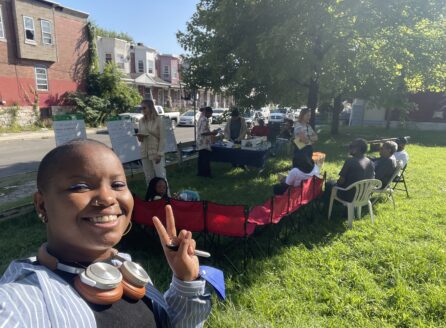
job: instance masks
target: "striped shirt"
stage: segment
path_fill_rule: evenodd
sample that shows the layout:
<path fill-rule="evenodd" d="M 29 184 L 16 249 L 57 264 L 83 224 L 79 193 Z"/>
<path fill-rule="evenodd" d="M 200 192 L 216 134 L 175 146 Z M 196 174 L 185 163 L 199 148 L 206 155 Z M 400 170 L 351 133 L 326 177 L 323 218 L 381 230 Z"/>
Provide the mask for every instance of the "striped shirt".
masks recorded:
<path fill-rule="evenodd" d="M 96 327 L 96 323 L 93 312 L 87 304 L 71 286 L 58 275 L 47 268 L 33 263 L 29 260 L 12 261 L 0 281 L 0 328 L 13 327 Z M 159 292 L 149 283 L 146 294 L 152 301 L 154 314 L 157 321 L 162 327 L 202 327 L 211 310 L 210 296 L 205 287 L 205 281 L 200 279 L 192 282 L 185 282 L 173 277 L 169 288 L 164 295 Z"/>

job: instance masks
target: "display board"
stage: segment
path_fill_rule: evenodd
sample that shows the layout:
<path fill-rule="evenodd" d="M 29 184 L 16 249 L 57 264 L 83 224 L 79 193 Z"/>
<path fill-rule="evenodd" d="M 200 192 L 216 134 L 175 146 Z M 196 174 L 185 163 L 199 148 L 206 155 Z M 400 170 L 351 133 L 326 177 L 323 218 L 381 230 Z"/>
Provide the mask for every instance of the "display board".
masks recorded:
<path fill-rule="evenodd" d="M 113 149 L 123 164 L 141 159 L 140 150 L 140 146 L 135 135 L 133 126 L 132 122 L 131 122 L 120 117 L 112 117 L 106 122 L 107 128 L 112 146 Z"/>
<path fill-rule="evenodd" d="M 85 123 L 82 116 L 74 114 L 65 114 L 63 115 L 53 115 L 53 128 L 55 136 L 56 146 L 64 144 L 72 140 L 77 139 L 87 139 Z"/>
<path fill-rule="evenodd" d="M 176 152 L 177 150 L 177 144 L 171 120 L 169 117 L 163 117 L 162 121 L 164 122 L 165 134 L 166 139 L 165 150 L 166 153 L 171 152 Z"/>

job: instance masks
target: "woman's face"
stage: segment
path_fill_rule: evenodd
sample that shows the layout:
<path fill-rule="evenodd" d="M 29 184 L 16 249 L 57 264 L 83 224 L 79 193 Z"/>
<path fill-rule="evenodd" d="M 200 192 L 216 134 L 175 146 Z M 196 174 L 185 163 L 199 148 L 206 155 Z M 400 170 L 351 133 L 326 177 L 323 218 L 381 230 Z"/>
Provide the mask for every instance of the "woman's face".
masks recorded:
<path fill-rule="evenodd" d="M 119 160 L 112 151 L 102 146 L 89 144 L 81 146 L 62 160 L 44 191 L 35 193 L 35 203 L 40 212 L 43 211 L 48 221 L 47 228 L 48 248 L 54 256 L 67 261 L 76 262 L 89 262 L 110 257 L 110 248 L 117 244 L 121 238 L 129 223 L 133 207 L 133 198 L 127 186 L 125 174 Z"/>
<path fill-rule="evenodd" d="M 309 123 L 309 122 L 311 118 L 311 112 L 306 113 L 303 117 L 303 122 L 305 123 Z"/>
<path fill-rule="evenodd" d="M 161 196 L 162 196 L 166 193 L 167 187 L 166 182 L 163 180 L 159 180 L 156 185 L 155 189 L 157 194 Z"/>
<path fill-rule="evenodd" d="M 143 114 L 146 116 L 150 115 L 150 110 L 148 106 L 144 103 L 142 103 L 141 106 Z"/>

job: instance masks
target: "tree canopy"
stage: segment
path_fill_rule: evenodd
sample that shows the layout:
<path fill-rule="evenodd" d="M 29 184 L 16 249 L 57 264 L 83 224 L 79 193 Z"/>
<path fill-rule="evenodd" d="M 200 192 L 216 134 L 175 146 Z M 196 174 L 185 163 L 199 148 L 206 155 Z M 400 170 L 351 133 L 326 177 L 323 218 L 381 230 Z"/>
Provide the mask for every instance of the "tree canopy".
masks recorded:
<path fill-rule="evenodd" d="M 271 102 L 299 106 L 306 102 L 310 108 L 315 109 L 320 99 L 328 100 L 340 96 L 346 98 L 360 97 L 372 100 L 379 105 L 395 107 L 405 105 L 408 93 L 428 90 L 445 91 L 446 27 L 446 0 L 414 0 L 396 1 L 374 0 L 327 0 L 323 1 L 305 0 L 201 0 L 185 31 L 178 33 L 178 39 L 188 53 L 186 60 L 190 64 L 189 77 L 197 85 L 218 90 L 224 87 L 234 94 L 239 103 Z"/>

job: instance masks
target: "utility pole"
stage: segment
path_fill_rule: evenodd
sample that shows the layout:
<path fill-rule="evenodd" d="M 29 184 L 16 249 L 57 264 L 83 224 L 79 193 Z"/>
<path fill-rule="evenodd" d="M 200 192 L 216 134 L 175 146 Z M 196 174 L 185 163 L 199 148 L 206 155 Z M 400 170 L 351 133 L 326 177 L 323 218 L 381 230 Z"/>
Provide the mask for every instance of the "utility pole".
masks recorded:
<path fill-rule="evenodd" d="M 194 119 L 194 136 L 195 148 L 196 146 L 196 141 L 197 143 L 196 136 L 196 124 L 197 126 L 196 117 L 196 95 L 197 91 L 195 88 L 193 91 L 193 103 Z"/>

